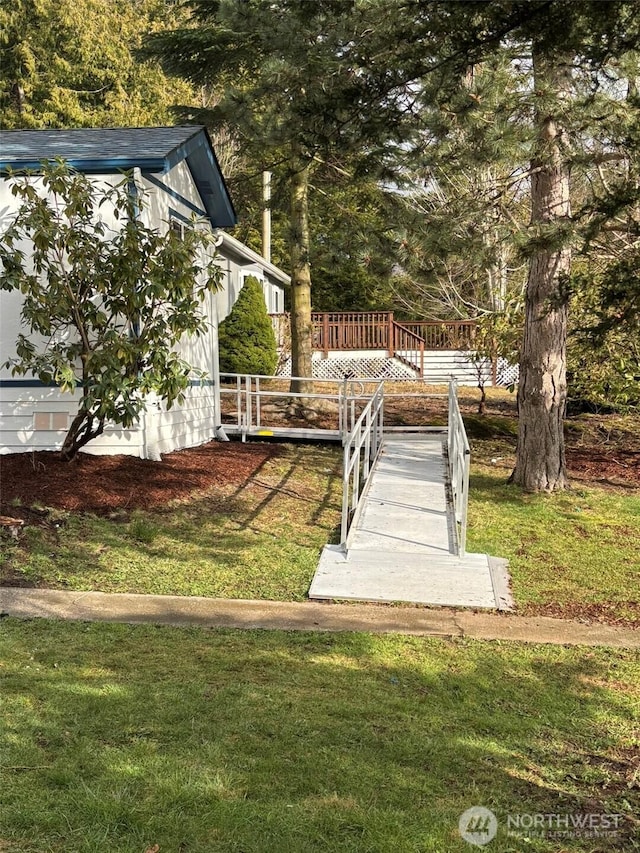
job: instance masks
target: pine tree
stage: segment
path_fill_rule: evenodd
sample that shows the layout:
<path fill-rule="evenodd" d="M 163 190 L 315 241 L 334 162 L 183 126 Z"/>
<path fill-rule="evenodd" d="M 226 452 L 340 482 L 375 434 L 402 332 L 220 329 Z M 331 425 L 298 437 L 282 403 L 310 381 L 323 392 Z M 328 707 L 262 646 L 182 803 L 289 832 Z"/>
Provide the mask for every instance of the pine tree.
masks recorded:
<path fill-rule="evenodd" d="M 637 106 L 620 94 L 620 63 L 640 46 L 637 17 L 631 4 L 549 0 L 544 3 L 433 3 L 429 9 L 450 15 L 452 44 L 442 43 L 452 59 L 442 83 L 425 86 L 424 97 L 436 120 L 429 132 L 452 144 L 451 157 L 476 174 L 503 160 L 503 150 L 508 150 L 516 163 L 516 180 L 527 182 L 530 198 L 530 220 L 524 223 L 515 216 L 513 243 L 529 263 L 525 295 L 525 319 L 518 392 L 519 430 L 516 465 L 511 480 L 529 491 L 552 491 L 566 487 L 563 426 L 567 392 L 566 375 L 569 287 L 572 251 L 586 247 L 594 232 L 602 235 L 612 227 L 615 215 L 628 214 L 639 198 L 629 179 L 612 181 L 600 198 L 588 188 L 578 211 L 572 215 L 570 200 L 573 180 L 582 175 L 584 188 L 598 186 L 594 177 L 605 163 L 629 164 L 633 160 L 632 144 L 638 124 Z M 519 89 L 507 88 L 505 98 L 496 98 L 488 112 L 481 91 L 468 87 L 468 69 L 491 61 L 502 52 L 526 71 Z M 478 225 L 491 217 L 491 203 L 475 209 Z M 480 249 L 475 251 L 477 269 L 486 269 Z"/>
<path fill-rule="evenodd" d="M 215 109 L 205 114 L 208 121 L 231 125 L 241 137 L 244 150 L 251 153 L 256 172 L 280 166 L 289 189 L 289 225 L 292 331 L 292 372 L 310 378 L 312 349 L 311 300 L 311 231 L 308 200 L 318 168 L 358 152 L 373 171 L 380 165 L 379 149 L 381 141 L 398 134 L 399 120 L 406 111 L 404 78 L 397 78 L 390 60 L 396 47 L 389 45 L 377 3 L 341 0 L 313 3 L 302 0 L 228 0 L 218 3 L 192 0 L 193 25 L 152 39 L 149 50 L 161 58 L 165 70 L 185 76 L 190 82 L 218 89 L 220 101 Z M 310 390 L 311 382 L 292 382 L 293 390 Z M 407 3 L 393 0 L 392 7 L 403 8 Z M 388 120 L 391 111 L 398 121 Z"/>

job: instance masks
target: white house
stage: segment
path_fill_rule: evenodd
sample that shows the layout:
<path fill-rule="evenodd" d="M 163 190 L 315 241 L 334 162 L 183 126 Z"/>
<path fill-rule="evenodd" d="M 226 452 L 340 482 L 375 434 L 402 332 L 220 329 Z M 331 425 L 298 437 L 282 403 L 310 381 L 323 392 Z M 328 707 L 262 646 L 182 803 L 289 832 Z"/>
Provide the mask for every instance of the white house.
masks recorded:
<path fill-rule="evenodd" d="M 123 453 L 148 458 L 210 440 L 221 421 L 220 410 L 217 325 L 228 315 L 246 279 L 250 274 L 262 282 L 268 311 L 275 312 L 284 310 L 284 288 L 290 281 L 285 273 L 221 229 L 232 227 L 237 219 L 208 134 L 202 126 L 183 127 L 4 131 L 0 134 L 0 231 L 6 230 L 15 215 L 19 203 L 11 193 L 7 169 L 37 171 L 42 161 L 62 157 L 76 170 L 95 176 L 96 182 L 119 183 L 123 172 L 132 172 L 134 181 L 146 197 L 141 213 L 150 227 L 180 229 L 192 222 L 194 215 L 204 220 L 216 235 L 217 261 L 224 271 L 221 291 L 210 295 L 204 306 L 208 322 L 208 334 L 181 342 L 180 349 L 185 360 L 208 374 L 205 380 L 194 380 L 182 405 L 174 405 L 169 412 L 160 400 L 149 400 L 135 428 L 125 430 L 113 425 L 83 449 L 87 452 L 106 454 Z M 43 385 L 37 378 L 13 377 L 10 370 L 1 366 L 15 354 L 15 342 L 20 329 L 21 294 L 0 291 L 0 453 L 59 449 L 77 406 L 77 396 L 61 393 L 57 387 Z"/>

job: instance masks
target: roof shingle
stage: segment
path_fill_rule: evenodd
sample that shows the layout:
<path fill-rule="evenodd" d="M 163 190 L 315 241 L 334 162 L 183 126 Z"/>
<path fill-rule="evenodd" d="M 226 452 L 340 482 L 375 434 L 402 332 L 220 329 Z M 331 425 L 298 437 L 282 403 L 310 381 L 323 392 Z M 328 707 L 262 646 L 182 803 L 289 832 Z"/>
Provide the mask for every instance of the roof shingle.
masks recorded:
<path fill-rule="evenodd" d="M 39 163 L 43 160 L 59 157 L 72 161 L 121 160 L 156 160 L 168 158 L 174 150 L 195 136 L 203 129 L 199 126 L 179 126 L 173 127 L 121 128 L 93 128 L 2 131 L 0 135 L 0 161 L 1 165 L 20 164 L 27 161 Z"/>
<path fill-rule="evenodd" d="M 186 160 L 213 227 L 229 227 L 236 224 L 235 211 L 207 133 L 203 125 L 187 126 L 131 128 L 87 128 L 1 131 L 0 136 L 0 172 L 31 170 L 37 171 L 43 160 L 65 159 L 72 168 L 81 172 L 103 174 L 139 168 L 143 172 L 164 174 L 181 161 Z"/>

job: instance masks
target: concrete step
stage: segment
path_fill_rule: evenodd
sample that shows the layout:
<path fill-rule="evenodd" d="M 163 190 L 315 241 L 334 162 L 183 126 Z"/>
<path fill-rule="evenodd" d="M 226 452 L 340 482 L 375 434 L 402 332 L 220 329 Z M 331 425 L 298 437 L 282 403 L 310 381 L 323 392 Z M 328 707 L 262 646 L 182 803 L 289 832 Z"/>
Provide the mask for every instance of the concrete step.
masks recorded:
<path fill-rule="evenodd" d="M 311 599 L 360 600 L 385 603 L 400 602 L 493 609 L 508 609 L 512 606 L 505 561 L 479 554 L 434 556 L 424 554 L 388 552 L 352 549 L 346 554 L 337 546 L 328 545 L 323 550 L 319 565 L 309 592 Z"/>

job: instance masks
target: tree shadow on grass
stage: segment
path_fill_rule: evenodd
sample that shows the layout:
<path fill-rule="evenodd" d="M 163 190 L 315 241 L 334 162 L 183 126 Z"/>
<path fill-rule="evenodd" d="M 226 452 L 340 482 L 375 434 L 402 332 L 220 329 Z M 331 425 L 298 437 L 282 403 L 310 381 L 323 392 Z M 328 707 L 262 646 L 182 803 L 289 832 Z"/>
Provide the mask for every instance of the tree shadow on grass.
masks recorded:
<path fill-rule="evenodd" d="M 633 679 L 631 654 L 347 634 L 337 635 L 188 630 L 145 627 L 10 622 L 6 636 L 9 666 L 5 683 L 7 785 L 4 790 L 3 837 L 20 842 L 22 850 L 62 849 L 74 853 L 100 849 L 128 853 L 158 844 L 161 850 L 275 853 L 317 851 L 468 851 L 457 832 L 458 816 L 471 805 L 484 805 L 498 816 L 499 830 L 491 851 L 633 850 L 633 825 L 624 748 L 629 742 Z M 598 814 L 625 813 L 619 836 L 600 841 L 509 838 L 504 830 L 508 814 Z"/>
<path fill-rule="evenodd" d="M 300 506 L 309 505 L 311 522 L 318 522 L 325 511 L 338 508 L 335 496 L 335 488 L 341 477 L 341 456 L 325 461 L 330 467 L 323 470 L 329 476 L 320 496 L 312 492 L 302 484 L 299 488 L 290 481 L 303 470 L 308 457 L 308 448 L 297 446 L 294 450 L 286 471 L 281 475 L 279 480 L 275 483 L 257 478 L 258 471 L 233 493 L 232 498 L 241 498 L 248 487 L 256 486 L 267 491 L 265 497 L 246 517 L 244 524 L 248 526 L 260 516 L 269 505 L 283 496 L 293 498 Z"/>

